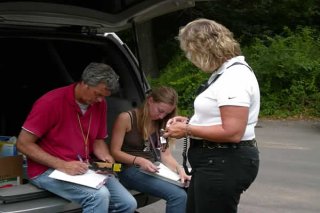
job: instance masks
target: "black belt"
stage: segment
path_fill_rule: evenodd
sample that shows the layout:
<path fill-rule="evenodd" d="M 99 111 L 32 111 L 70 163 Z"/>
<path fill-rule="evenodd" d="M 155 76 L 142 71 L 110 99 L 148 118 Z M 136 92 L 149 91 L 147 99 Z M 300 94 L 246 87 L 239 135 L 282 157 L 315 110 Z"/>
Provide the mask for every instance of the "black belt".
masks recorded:
<path fill-rule="evenodd" d="M 249 140 L 245 140 L 241 141 L 238 143 L 218 143 L 206 140 L 200 139 L 202 140 L 194 139 L 190 138 L 190 147 L 196 147 L 212 149 L 225 149 L 227 148 L 236 149 L 242 146 L 256 147 L 257 145 L 256 141 L 255 139 Z"/>

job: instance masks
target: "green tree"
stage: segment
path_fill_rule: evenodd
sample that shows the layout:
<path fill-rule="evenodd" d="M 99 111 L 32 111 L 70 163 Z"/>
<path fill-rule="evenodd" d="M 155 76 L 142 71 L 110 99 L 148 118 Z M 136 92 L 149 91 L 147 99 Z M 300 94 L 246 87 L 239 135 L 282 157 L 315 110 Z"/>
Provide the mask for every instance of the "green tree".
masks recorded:
<path fill-rule="evenodd" d="M 260 85 L 261 95 L 261 116 L 282 118 L 295 117 L 320 117 L 320 40 L 318 37 L 319 31 L 308 27 L 305 27 L 292 31 L 285 27 L 283 34 L 272 37 L 267 36 L 263 39 L 257 37 L 251 45 L 243 47 L 243 52 L 247 60 L 255 72 Z M 208 75 L 200 71 L 193 65 L 180 53 L 162 70 L 160 78 L 151 80 L 152 85 L 162 84 L 171 86 L 175 88 L 179 95 L 179 105 L 180 113 L 184 115 L 190 115 L 193 109 L 192 105 L 194 98 L 194 94 L 201 82 L 209 77 Z"/>
<path fill-rule="evenodd" d="M 244 53 L 247 57 L 247 59 L 254 69 L 258 78 L 261 90 L 261 115 L 282 117 L 293 116 L 320 116 L 320 85 L 320 41 L 318 37 L 319 31 L 308 27 L 300 28 L 293 32 L 286 27 L 282 36 L 268 37 L 264 40 L 258 39 L 250 46 L 243 48 Z"/>

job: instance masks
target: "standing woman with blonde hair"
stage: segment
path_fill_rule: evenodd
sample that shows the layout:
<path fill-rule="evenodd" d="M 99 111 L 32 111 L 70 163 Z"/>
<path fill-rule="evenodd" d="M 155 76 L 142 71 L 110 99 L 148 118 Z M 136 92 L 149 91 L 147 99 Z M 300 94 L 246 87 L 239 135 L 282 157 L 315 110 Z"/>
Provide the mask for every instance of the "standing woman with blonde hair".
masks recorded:
<path fill-rule="evenodd" d="M 111 143 L 111 152 L 116 161 L 124 164 L 124 170 L 119 173 L 119 177 L 122 184 L 128 188 L 149 194 L 166 200 L 166 213 L 185 213 L 187 197 L 185 189 L 156 177 L 143 173 L 141 170 L 154 173 L 158 171 L 158 167 L 154 162 L 159 161 L 180 175 L 181 182 L 185 184 L 190 180 L 190 176 L 187 176 L 182 168 L 174 158 L 171 153 L 172 144 L 168 142 L 165 146 L 161 142 L 164 138 L 161 139 L 161 129 L 165 128 L 167 121 L 171 118 L 176 115 L 178 99 L 178 96 L 175 90 L 169 87 L 163 86 L 153 89 L 146 99 L 144 103 L 139 107 L 126 112 L 121 113 L 116 120 L 113 129 Z"/>
<path fill-rule="evenodd" d="M 255 138 L 255 127 L 258 121 L 260 102 L 260 95 L 259 86 L 254 73 L 241 54 L 240 44 L 234 39 L 232 32 L 222 25 L 212 20 L 204 19 L 196 19 L 180 29 L 178 38 L 181 48 L 192 63 L 203 71 L 212 74 L 207 82 L 197 95 L 194 101 L 194 114 L 190 119 L 180 116 L 170 119 L 167 125 L 165 136 L 179 138 L 187 136 L 190 138 L 190 146 L 188 152 L 188 159 L 192 168 L 192 177 L 188 191 L 187 213 L 205 213 L 209 211 L 215 213 L 236 213 L 241 194 L 247 189 L 256 178 L 259 167 L 259 154 Z"/>

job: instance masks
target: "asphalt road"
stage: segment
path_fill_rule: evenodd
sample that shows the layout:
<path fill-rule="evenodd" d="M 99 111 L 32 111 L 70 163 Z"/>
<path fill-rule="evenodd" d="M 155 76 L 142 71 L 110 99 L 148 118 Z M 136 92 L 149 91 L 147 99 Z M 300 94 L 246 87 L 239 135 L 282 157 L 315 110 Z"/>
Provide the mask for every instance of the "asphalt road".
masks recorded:
<path fill-rule="evenodd" d="M 260 121 L 256 129 L 256 133 L 260 155 L 260 169 L 256 180 L 246 192 L 242 195 L 238 213 L 320 213 L 320 207 L 320 121 L 272 121 L 264 120 Z M 141 213 L 165 213 L 165 202 L 161 200 L 146 207 L 137 210 Z M 174 155 L 181 163 L 182 142 L 178 140 L 174 151 Z"/>

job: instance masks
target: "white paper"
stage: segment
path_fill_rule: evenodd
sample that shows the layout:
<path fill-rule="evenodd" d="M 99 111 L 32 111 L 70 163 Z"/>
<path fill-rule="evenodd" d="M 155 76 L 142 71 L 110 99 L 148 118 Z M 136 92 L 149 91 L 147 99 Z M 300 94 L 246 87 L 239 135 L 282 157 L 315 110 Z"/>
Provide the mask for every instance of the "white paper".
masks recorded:
<path fill-rule="evenodd" d="M 174 172 L 166 166 L 164 164 L 160 163 L 158 167 L 159 169 L 158 173 L 157 174 L 166 178 L 168 178 L 175 181 L 179 181 L 180 180 L 180 176 L 175 172 Z"/>
<path fill-rule="evenodd" d="M 169 182 L 179 186 L 182 187 L 184 186 L 180 180 L 180 176 L 175 172 L 168 168 L 168 167 L 161 163 L 158 164 L 160 165 L 157 165 L 159 169 L 158 172 L 155 173 L 149 172 L 146 171 L 141 169 L 141 173 L 142 172 L 146 174 L 154 176 Z"/>
<path fill-rule="evenodd" d="M 98 189 L 103 185 L 104 185 L 107 180 L 108 176 L 107 176 L 103 174 L 99 174 L 92 170 L 88 170 L 85 174 L 79 175 L 70 175 L 65 173 L 58 170 L 54 170 L 49 176 L 49 177 L 61 180 L 78 184 L 94 188 Z"/>

